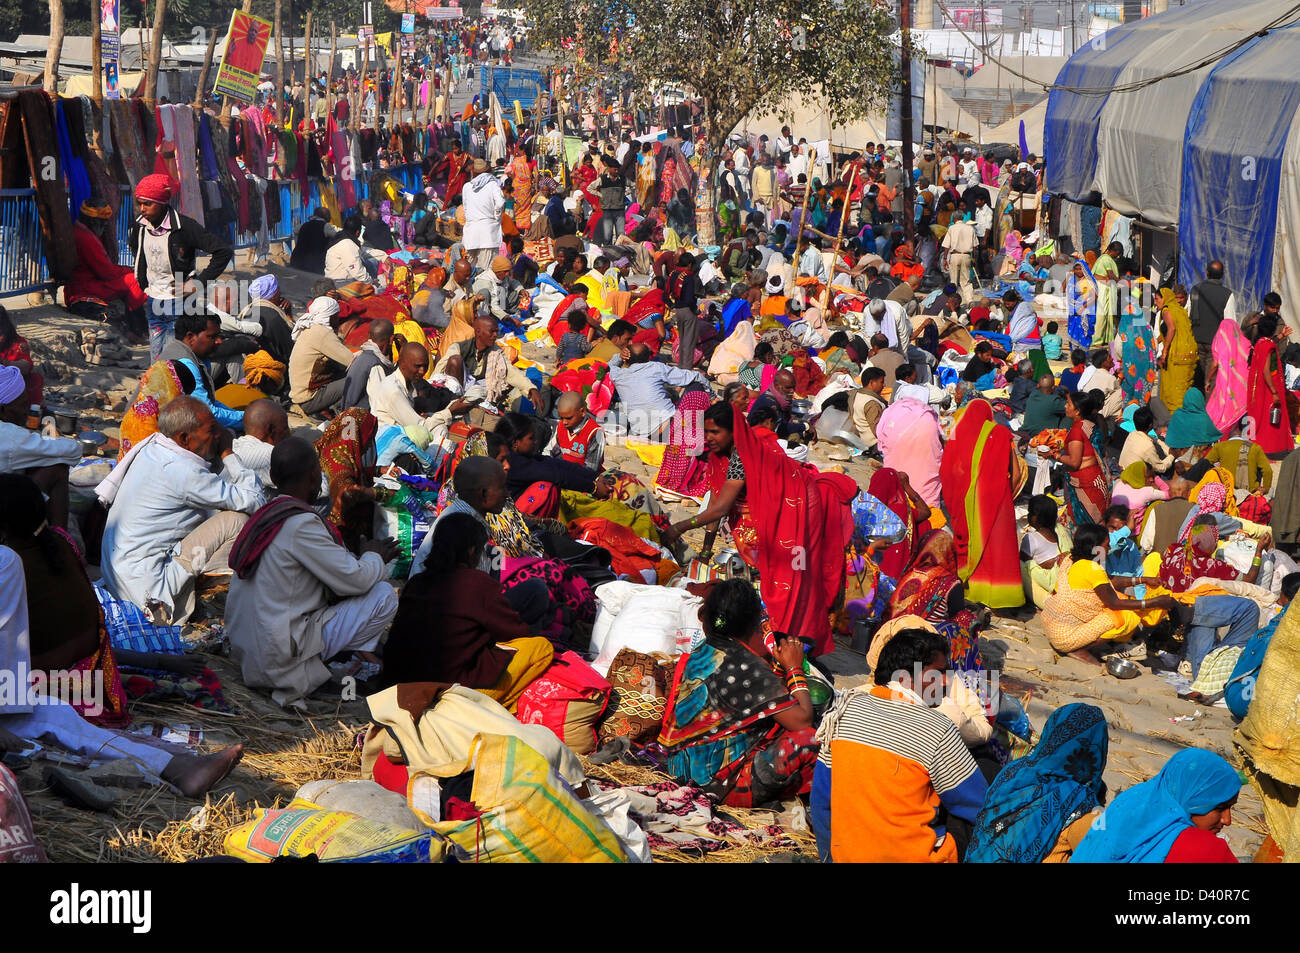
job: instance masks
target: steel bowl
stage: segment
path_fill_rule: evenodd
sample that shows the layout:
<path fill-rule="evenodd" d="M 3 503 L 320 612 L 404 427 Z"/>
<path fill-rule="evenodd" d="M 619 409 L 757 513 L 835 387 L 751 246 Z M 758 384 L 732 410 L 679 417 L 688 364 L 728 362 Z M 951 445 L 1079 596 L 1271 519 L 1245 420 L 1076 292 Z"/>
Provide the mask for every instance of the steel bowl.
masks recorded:
<path fill-rule="evenodd" d="M 1141 672 L 1140 667 L 1131 660 L 1119 657 L 1111 657 L 1106 662 L 1106 668 L 1110 675 L 1123 680 L 1137 677 Z"/>
<path fill-rule="evenodd" d="M 809 414 L 813 405 L 813 401 L 806 399 L 796 399 L 791 402 L 791 411 L 794 416 L 805 416 Z"/>

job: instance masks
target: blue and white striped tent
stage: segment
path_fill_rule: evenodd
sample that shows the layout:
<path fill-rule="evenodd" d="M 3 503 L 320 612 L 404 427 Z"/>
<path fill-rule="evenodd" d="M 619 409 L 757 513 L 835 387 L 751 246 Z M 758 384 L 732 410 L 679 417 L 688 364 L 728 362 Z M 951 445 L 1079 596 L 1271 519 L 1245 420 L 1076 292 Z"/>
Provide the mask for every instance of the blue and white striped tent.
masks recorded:
<path fill-rule="evenodd" d="M 1160 227 L 1178 228 L 1181 282 L 1189 286 L 1203 279 L 1206 264 L 1217 257 L 1225 263 L 1225 282 L 1238 293 L 1240 307 L 1255 309 L 1266 292 L 1277 289 L 1288 304 L 1283 314 L 1296 323 L 1300 297 L 1300 101 L 1300 11 L 1279 0 L 1193 0 L 1181 8 L 1112 29 L 1080 49 L 1062 68 L 1054 89 L 1049 94 L 1044 130 L 1047 190 L 1075 201 L 1091 201 L 1099 194 L 1109 208 Z M 1123 88 L 1158 76 L 1167 77 L 1137 89 Z M 1241 46 L 1224 57 L 1213 55 L 1240 42 Z M 1166 74 L 1193 66 L 1197 68 L 1177 77 Z"/>

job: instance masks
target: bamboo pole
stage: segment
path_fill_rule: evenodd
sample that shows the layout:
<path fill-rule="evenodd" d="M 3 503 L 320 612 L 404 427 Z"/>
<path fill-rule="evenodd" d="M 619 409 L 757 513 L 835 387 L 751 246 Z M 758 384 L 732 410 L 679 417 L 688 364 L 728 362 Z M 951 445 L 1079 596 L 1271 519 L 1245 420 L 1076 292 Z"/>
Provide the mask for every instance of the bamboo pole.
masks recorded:
<path fill-rule="evenodd" d="M 43 78 L 43 89 L 52 96 L 57 96 L 58 71 L 64 39 L 64 11 L 63 0 L 50 0 L 50 34 L 47 45 L 47 53 Z M 97 24 L 99 19 L 92 17 Z"/>
<path fill-rule="evenodd" d="M 337 30 L 336 21 L 331 20 L 330 24 L 331 34 L 330 57 L 327 75 L 327 83 L 325 92 L 327 107 L 327 116 L 333 115 L 334 101 L 333 85 L 334 79 L 334 65 L 337 52 Z"/>
<path fill-rule="evenodd" d="M 157 77 L 160 63 L 166 5 L 166 0 L 156 0 L 155 15 L 149 51 L 149 61 L 145 81 L 143 98 L 147 106 L 151 108 L 155 105 L 156 99 Z"/>
<path fill-rule="evenodd" d="M 103 99 L 102 29 L 99 10 L 95 4 L 91 4 L 91 35 L 92 101 L 97 108 L 102 109 Z M 95 141 L 96 152 L 100 152 L 100 145 L 99 141 L 100 133 L 99 124 L 96 124 Z M 53 22 L 51 28 L 53 34 Z"/>
<path fill-rule="evenodd" d="M 306 122 L 310 108 L 311 74 L 313 70 L 311 50 L 312 46 L 313 12 L 309 9 L 306 15 L 304 50 L 304 72 L 302 106 L 303 110 L 302 119 Z"/>
<path fill-rule="evenodd" d="M 835 269 L 838 263 L 838 255 L 841 249 L 843 234 L 851 203 L 850 199 L 856 179 L 858 168 L 856 164 L 852 167 L 849 181 L 842 201 L 839 225 L 834 242 L 831 270 L 821 299 L 820 308 L 824 316 L 829 303 L 830 293 L 830 286 L 835 276 Z"/>
<path fill-rule="evenodd" d="M 209 40 L 203 64 L 199 76 L 193 106 L 196 110 L 202 108 L 204 95 L 213 60 L 218 31 L 214 28 L 209 31 Z"/>
<path fill-rule="evenodd" d="M 401 57 L 402 59 L 401 35 L 399 32 L 394 38 L 395 54 L 393 73 L 393 79 L 390 90 L 390 96 L 388 124 L 390 132 L 394 126 L 394 121 L 397 109 L 397 104 L 402 92 Z"/>
<path fill-rule="evenodd" d="M 284 75 L 284 51 L 282 31 L 282 0 L 275 0 L 274 7 L 274 27 L 276 54 L 276 87 L 274 92 L 275 98 L 275 119 L 277 126 L 283 126 L 283 97 Z"/>
<path fill-rule="evenodd" d="M 356 107 L 352 112 L 352 128 L 355 132 L 359 127 L 361 112 L 364 107 L 365 99 L 365 88 L 369 57 L 369 43 L 361 43 L 362 57 L 358 82 L 358 90 L 355 97 Z M 358 36 L 360 41 L 360 30 Z"/>
<path fill-rule="evenodd" d="M 796 250 L 802 239 L 802 234 L 805 228 L 807 209 L 812 190 L 812 170 L 816 157 L 816 148 L 809 145 L 808 160 L 808 171 L 805 175 L 806 181 L 801 210 L 799 232 L 796 236 Z"/>

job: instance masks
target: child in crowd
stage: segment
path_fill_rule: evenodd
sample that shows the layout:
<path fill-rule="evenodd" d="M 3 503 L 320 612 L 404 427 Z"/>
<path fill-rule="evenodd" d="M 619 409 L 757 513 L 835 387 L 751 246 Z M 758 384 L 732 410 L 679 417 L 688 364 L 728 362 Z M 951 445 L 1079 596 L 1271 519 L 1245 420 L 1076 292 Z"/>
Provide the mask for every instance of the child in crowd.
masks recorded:
<path fill-rule="evenodd" d="M 548 454 L 599 472 L 603 469 L 604 443 L 604 432 L 600 424 L 586 412 L 581 397 L 577 392 L 569 391 L 560 395 L 556 402 L 558 422 L 553 435 L 546 449 Z"/>
<path fill-rule="evenodd" d="M 1044 333 L 1041 338 L 1042 346 L 1046 357 L 1049 361 L 1060 360 L 1063 352 L 1063 341 L 1058 332 L 1058 323 L 1053 321 L 1047 323 Z"/>
<path fill-rule="evenodd" d="M 586 310 L 578 309 L 567 316 L 568 331 L 562 335 L 558 345 L 556 363 L 557 368 L 562 367 L 570 361 L 584 357 L 591 351 L 593 345 L 587 338 L 588 322 Z"/>

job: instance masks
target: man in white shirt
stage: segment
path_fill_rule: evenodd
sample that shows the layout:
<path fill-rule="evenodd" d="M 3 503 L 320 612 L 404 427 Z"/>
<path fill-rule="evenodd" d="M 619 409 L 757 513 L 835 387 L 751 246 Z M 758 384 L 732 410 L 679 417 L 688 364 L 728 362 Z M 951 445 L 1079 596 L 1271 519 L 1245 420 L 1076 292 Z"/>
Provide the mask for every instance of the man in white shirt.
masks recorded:
<path fill-rule="evenodd" d="M 489 268 L 481 272 L 475 280 L 472 289 L 474 294 L 483 296 L 488 312 L 500 322 L 508 327 L 515 328 L 519 327 L 519 309 L 523 287 L 512 277 L 512 264 L 507 256 L 497 255 L 491 259 Z"/>
<path fill-rule="evenodd" d="M 911 340 L 911 324 L 903 306 L 897 302 L 879 298 L 871 301 L 863 315 L 864 336 L 868 338 L 877 333 L 883 334 L 890 348 L 906 358 Z"/>
<path fill-rule="evenodd" d="M 231 546 L 250 515 L 263 503 L 263 488 L 255 473 L 233 455 L 231 433 L 218 426 L 210 410 L 200 400 L 182 395 L 159 410 L 158 433 L 137 444 L 95 492 L 109 508 L 101 550 L 102 583 L 117 597 L 137 603 L 159 623 L 179 624 L 188 619 L 194 608 L 196 579 L 201 573 L 226 574 Z M 220 457 L 224 472 L 213 473 L 209 464 Z"/>
<path fill-rule="evenodd" d="M 408 342 L 400 351 L 396 367 L 390 374 L 378 367 L 372 371 L 367 390 L 371 410 L 380 426 L 398 426 L 422 449 L 437 460 L 441 456 L 448 426 L 454 417 L 467 411 L 477 400 L 455 399 L 440 411 L 426 416 L 419 413 L 414 409 L 415 383 L 425 377 L 429 363 L 428 351 L 424 346 L 414 342 Z"/>
<path fill-rule="evenodd" d="M 374 280 L 360 246 L 360 238 L 363 226 L 361 218 L 353 213 L 344 223 L 339 236 L 326 252 L 325 261 L 324 276 L 335 281 L 349 282 L 356 281 L 369 282 Z"/>
<path fill-rule="evenodd" d="M 493 258 L 498 254 L 502 241 L 501 217 L 505 207 L 504 194 L 499 183 L 489 170 L 488 163 L 476 159 L 473 165 L 474 177 L 462 192 L 465 214 L 465 224 L 463 234 L 464 247 L 477 268 L 484 271 L 490 270 Z"/>
<path fill-rule="evenodd" d="M 791 156 L 787 165 L 787 171 L 790 177 L 793 181 L 798 182 L 800 175 L 807 175 L 809 169 L 808 158 L 799 145 L 791 145 Z"/>
<path fill-rule="evenodd" d="M 373 652 L 399 608 L 396 593 L 387 581 L 386 562 L 395 558 L 399 550 L 392 540 L 364 542 L 360 559 L 351 554 L 312 506 L 320 494 L 321 470 L 314 447 L 297 437 L 279 443 L 272 455 L 271 470 L 279 495 L 256 512 L 230 559 L 235 572 L 227 602 L 227 626 L 233 657 L 240 664 L 243 680 L 250 686 L 271 689 L 272 697 L 280 705 L 302 707 L 303 697 L 329 680 L 328 658 L 350 651 L 377 662 Z"/>
<path fill-rule="evenodd" d="M 283 407 L 275 400 L 264 398 L 252 402 L 244 410 L 243 424 L 245 433 L 232 441 L 232 451 L 241 463 L 256 474 L 264 489 L 271 486 L 270 461 L 273 448 L 289 436 L 287 415 Z"/>
<path fill-rule="evenodd" d="M 80 445 L 72 438 L 48 438 L 24 427 L 29 411 L 26 399 L 26 383 L 21 370 L 12 366 L 0 366 L 0 473 L 21 473 L 32 479 L 47 498 L 47 518 L 52 525 L 65 529 L 68 524 L 69 502 L 68 472 L 70 467 L 77 465 L 81 459 Z"/>
<path fill-rule="evenodd" d="M 792 135 L 788 126 L 782 126 L 781 133 L 775 140 L 775 145 L 774 158 L 784 160 L 788 163 L 793 148 Z"/>

